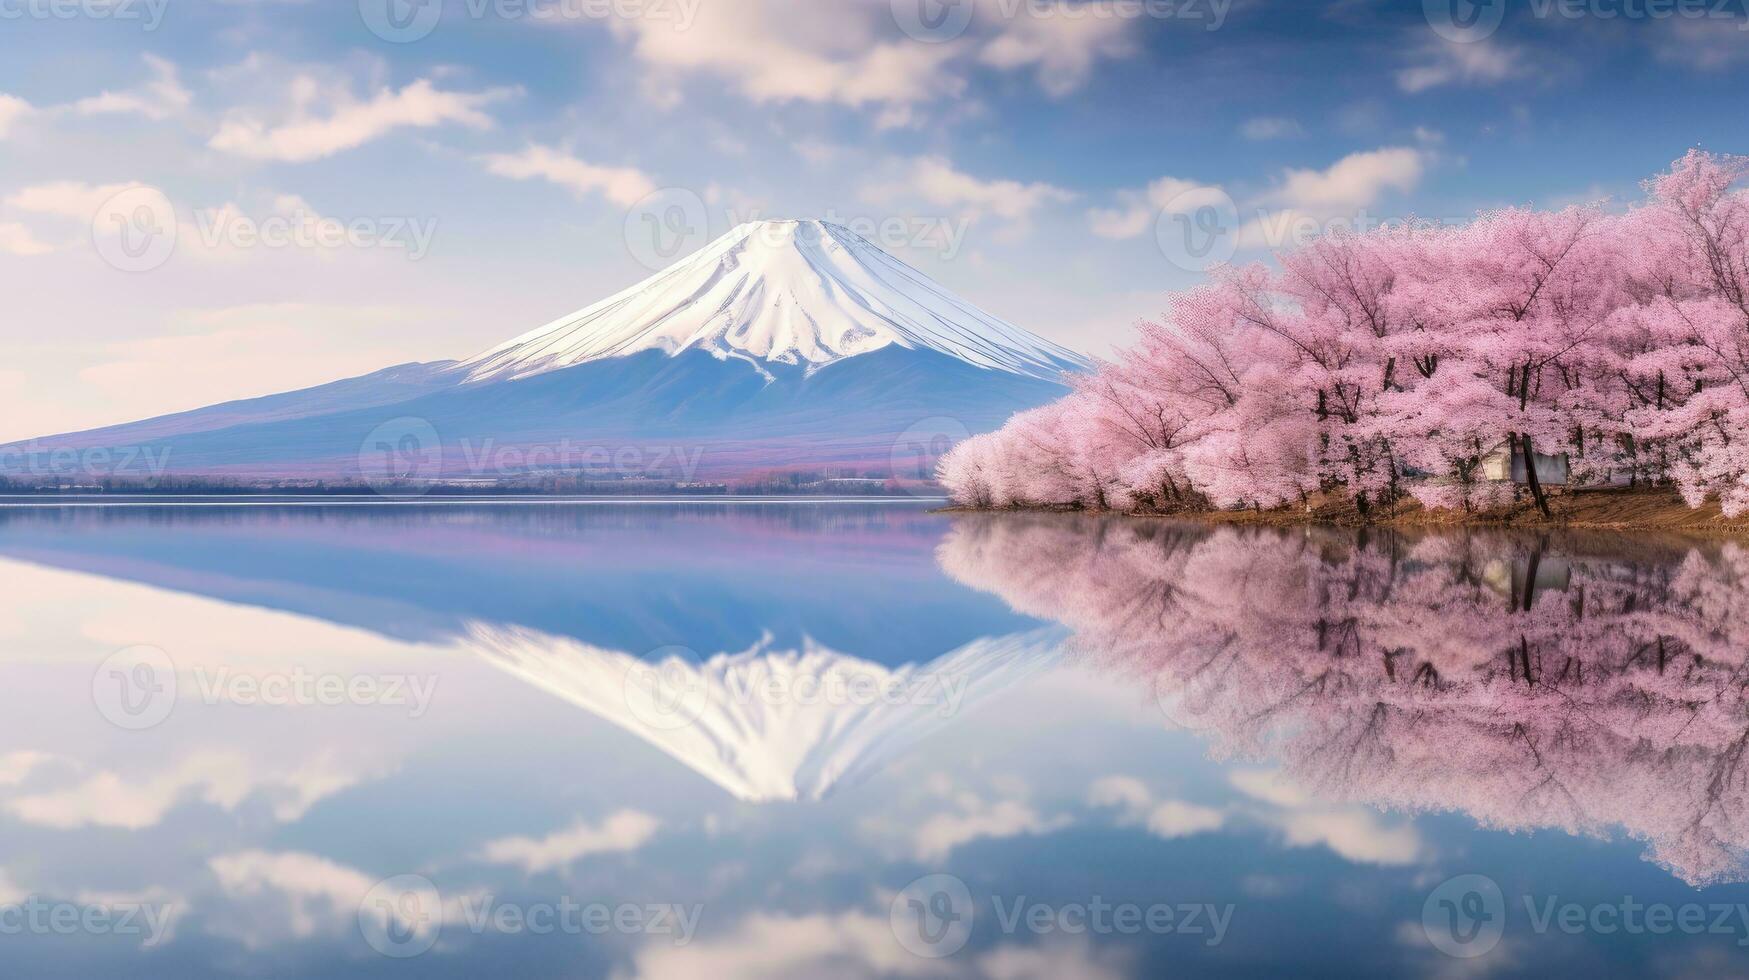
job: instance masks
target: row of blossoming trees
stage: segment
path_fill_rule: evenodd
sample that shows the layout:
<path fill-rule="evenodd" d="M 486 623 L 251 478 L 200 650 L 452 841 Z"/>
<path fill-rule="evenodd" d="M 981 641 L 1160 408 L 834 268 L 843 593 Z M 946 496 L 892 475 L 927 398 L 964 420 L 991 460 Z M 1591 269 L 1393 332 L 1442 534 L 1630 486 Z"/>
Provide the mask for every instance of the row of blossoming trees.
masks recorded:
<path fill-rule="evenodd" d="M 1693 507 L 1715 497 L 1732 517 L 1749 510 L 1749 193 L 1736 185 L 1749 171 L 1749 159 L 1693 151 L 1646 185 L 1648 200 L 1621 214 L 1594 207 L 1492 211 L 1463 226 L 1398 226 L 1362 234 L 1332 235 L 1278 256 L 1278 266 L 1224 267 L 1208 284 L 1173 298 L 1167 323 L 1142 323 L 1140 342 L 1076 383 L 1071 396 L 1015 417 L 1002 430 L 965 441 L 943 458 L 938 475 L 959 502 L 974 506 L 1076 505 L 1096 509 L 1268 508 L 1301 503 L 1315 493 L 1346 495 L 1361 511 L 1411 495 L 1429 506 L 1471 509 L 1496 505 L 1516 490 L 1486 478 L 1484 462 L 1499 453 L 1569 455 L 1572 483 L 1674 484 Z"/>

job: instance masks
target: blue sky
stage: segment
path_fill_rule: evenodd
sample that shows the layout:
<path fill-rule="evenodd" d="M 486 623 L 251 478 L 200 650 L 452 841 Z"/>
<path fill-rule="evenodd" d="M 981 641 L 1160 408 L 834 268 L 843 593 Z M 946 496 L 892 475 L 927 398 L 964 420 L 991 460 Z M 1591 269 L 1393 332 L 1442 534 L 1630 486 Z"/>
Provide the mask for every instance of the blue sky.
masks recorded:
<path fill-rule="evenodd" d="M 1743 84 L 1749 72 L 1749 24 L 1738 1 L 1538 0 L 1300 3 L 1198 0 L 1059 4 L 1030 0 L 450 0 L 406 34 L 379 37 L 385 0 L 0 0 L 0 284 L 9 300 L 0 377 L 0 438 L 26 438 L 331 380 L 394 363 L 467 356 L 641 279 L 654 263 L 646 220 L 685 215 L 671 249 L 756 217 L 837 217 L 998 315 L 1078 349 L 1103 354 L 1206 264 L 1173 244 L 1179 216 L 1217 215 L 1242 261 L 1325 228 L 1415 217 L 1454 221 L 1498 205 L 1633 200 L 1640 182 L 1691 146 L 1744 150 Z M 158 216 L 178 233 L 167 252 L 116 250 L 126 222 Z M 918 28 L 916 3 L 945 4 L 942 33 Z M 1450 2 L 1477 26 L 1454 30 Z"/>

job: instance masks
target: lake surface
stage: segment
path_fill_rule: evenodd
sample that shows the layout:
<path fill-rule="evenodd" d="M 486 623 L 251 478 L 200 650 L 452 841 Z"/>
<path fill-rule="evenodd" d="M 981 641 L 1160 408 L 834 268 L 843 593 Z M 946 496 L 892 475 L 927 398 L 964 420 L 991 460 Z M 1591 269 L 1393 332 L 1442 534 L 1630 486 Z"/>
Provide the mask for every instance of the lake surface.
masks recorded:
<path fill-rule="evenodd" d="M 1047 977 L 1212 976 L 1749 976 L 1749 550 L 1729 543 L 1581 533 L 1368 534 L 1333 530 L 1241 530 L 1074 516 L 934 515 L 928 502 L 519 502 L 361 505 L 305 503 L 0 507 L 0 973 L 8 976 Z"/>

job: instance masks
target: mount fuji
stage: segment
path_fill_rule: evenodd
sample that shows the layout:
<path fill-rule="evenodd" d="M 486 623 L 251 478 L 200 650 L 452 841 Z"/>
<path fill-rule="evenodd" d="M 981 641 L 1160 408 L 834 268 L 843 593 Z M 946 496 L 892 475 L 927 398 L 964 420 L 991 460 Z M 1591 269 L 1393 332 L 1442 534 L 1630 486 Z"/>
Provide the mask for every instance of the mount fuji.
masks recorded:
<path fill-rule="evenodd" d="M 927 474 L 902 447 L 940 449 L 967 434 L 995 429 L 1013 413 L 1059 397 L 1069 376 L 1089 367 L 1085 358 L 984 312 L 846 228 L 825 222 L 792 220 L 746 223 L 673 266 L 609 298 L 466 360 L 409 364 L 308 389 L 238 401 L 137 422 L 0 447 L 0 475 L 43 475 L 45 461 L 79 459 L 81 470 L 55 476 L 131 476 L 112 468 L 123 458 L 155 462 L 155 475 L 267 479 L 388 480 L 500 479 L 555 472 L 590 472 L 636 464 L 642 476 L 723 480 L 811 469 L 907 477 Z M 107 460 L 109 472 L 88 463 Z"/>

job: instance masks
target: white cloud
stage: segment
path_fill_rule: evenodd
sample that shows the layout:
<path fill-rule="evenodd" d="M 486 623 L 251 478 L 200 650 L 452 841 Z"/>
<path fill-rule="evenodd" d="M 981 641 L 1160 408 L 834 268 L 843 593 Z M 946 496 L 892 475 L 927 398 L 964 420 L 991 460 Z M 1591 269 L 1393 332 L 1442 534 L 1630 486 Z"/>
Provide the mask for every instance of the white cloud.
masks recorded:
<path fill-rule="evenodd" d="M 76 181 L 61 181 L 45 184 L 29 186 L 7 197 L 4 201 L 8 206 L 32 213 L 57 215 L 83 222 L 91 222 L 109 199 L 120 192 L 140 185 L 136 183 L 125 183 L 94 185 Z"/>
<path fill-rule="evenodd" d="M 1101 949 L 1083 939 L 1022 944 L 1006 942 L 978 955 L 966 952 L 950 960 L 934 960 L 910 953 L 895 940 L 885 905 L 872 912 L 863 910 L 791 916 L 756 913 L 739 922 L 733 931 L 718 938 L 696 939 L 689 944 L 650 943 L 639 949 L 627 974 L 640 980 L 693 980 L 703 976 L 718 980 L 766 980 L 770 978 L 828 976 L 845 980 L 872 980 L 895 977 L 962 977 L 971 980 L 1039 980 L 1058 977 L 1112 980 L 1133 974 L 1123 953 Z"/>
<path fill-rule="evenodd" d="M 1088 800 L 1091 806 L 1103 808 L 1115 808 L 1129 814 L 1144 813 L 1152 799 L 1151 791 L 1138 779 L 1125 775 L 1111 775 L 1096 780 L 1089 789 Z"/>
<path fill-rule="evenodd" d="M 1404 92 L 1415 93 L 1450 84 L 1477 85 L 1494 84 L 1523 74 L 1528 71 L 1518 50 L 1501 46 L 1489 41 L 1455 42 L 1441 41 L 1422 48 L 1421 63 L 1397 72 L 1398 85 Z"/>
<path fill-rule="evenodd" d="M 346 90 L 323 85 L 308 73 L 293 80 L 290 92 L 291 108 L 282 121 L 266 123 L 258 110 L 247 109 L 232 111 L 208 144 L 215 149 L 252 159 L 303 162 L 327 157 L 365 144 L 399 128 L 429 128 L 453 123 L 476 129 L 490 128 L 494 122 L 482 109 L 511 95 L 513 90 L 499 89 L 477 92 L 439 90 L 429 79 L 420 79 L 399 90 L 384 89 L 362 102 Z"/>
<path fill-rule="evenodd" d="M 916 124 L 916 107 L 961 96 L 967 88 L 966 71 L 978 64 L 1000 70 L 1032 72 L 1046 93 L 1060 97 L 1084 85 L 1100 59 L 1125 57 L 1139 50 L 1131 35 L 1136 18 L 1123 16 L 1107 3 L 1060 3 L 1046 9 L 1024 8 L 1015 16 L 1001 16 L 997 4 L 987 4 L 964 37 L 940 43 L 922 43 L 901 33 L 887 3 L 820 3 L 815 0 L 738 0 L 734 3 L 701 4 L 692 19 L 625 16 L 608 21 L 614 35 L 630 43 L 633 55 L 647 67 L 641 82 L 646 98 L 669 109 L 680 102 L 679 81 L 694 74 L 720 79 L 755 103 L 798 102 L 879 108 L 877 126 L 884 129 Z"/>
<path fill-rule="evenodd" d="M 914 194 L 935 207 L 956 209 L 969 217 L 976 218 L 988 214 L 1013 222 L 1025 222 L 1035 210 L 1049 203 L 1072 201 L 1075 195 L 1070 191 L 1042 182 L 1025 183 L 1006 179 L 983 180 L 960 171 L 947 159 L 940 157 L 926 157 L 910 161 L 906 178 L 901 183 L 873 185 L 864 189 L 864 195 L 872 199 L 889 201 Z"/>
<path fill-rule="evenodd" d="M 191 93 L 180 84 L 176 64 L 149 54 L 144 56 L 154 78 L 138 88 L 118 92 L 104 91 L 98 95 L 77 100 L 67 107 L 78 115 L 136 114 L 155 121 L 161 121 L 186 110 L 192 103 Z"/>
<path fill-rule="evenodd" d="M 1255 141 L 1266 141 L 1300 137 L 1305 135 L 1305 130 L 1297 120 L 1286 117 L 1259 117 L 1247 120 L 1240 126 L 1240 133 L 1245 139 Z"/>
<path fill-rule="evenodd" d="M 1404 147 L 1387 147 L 1376 150 L 1349 154 L 1325 170 L 1291 169 L 1286 171 L 1280 187 L 1266 196 L 1264 201 L 1311 212 L 1352 209 L 1373 204 L 1387 189 L 1406 193 L 1417 186 L 1424 172 L 1426 159 L 1422 151 Z"/>
<path fill-rule="evenodd" d="M 135 830 L 157 825 L 171 808 L 191 798 L 229 811 L 258 796 L 266 800 L 275 819 L 286 823 L 297 819 L 319 800 L 358 783 L 364 776 L 346 769 L 329 756 L 310 759 L 285 770 L 271 771 L 235 752 L 216 751 L 193 754 L 165 772 L 131 780 L 114 771 L 101 770 L 64 787 L 25 795 L 6 802 L 5 810 L 26 823 L 59 829 L 99 826 Z"/>
<path fill-rule="evenodd" d="M 569 190 L 581 198 L 597 192 L 616 205 L 629 207 L 658 189 L 651 177 L 634 168 L 598 166 L 582 160 L 564 151 L 540 145 L 531 145 L 520 153 L 488 155 L 482 158 L 489 173 L 514 179 L 543 179 Z"/>
<path fill-rule="evenodd" d="M 1691 17 L 1668 17 L 1659 29 L 1661 33 L 1655 44 L 1655 50 L 1660 60 L 1705 71 L 1723 70 L 1749 59 L 1749 44 L 1745 40 L 1745 32 L 1749 30 L 1749 21 L 1737 16 L 1699 18 Z"/>
<path fill-rule="evenodd" d="M 1150 833 L 1167 840 L 1221 829 L 1225 823 L 1225 815 L 1219 810 L 1175 800 L 1168 800 L 1155 805 L 1147 814 L 1145 825 Z"/>
<path fill-rule="evenodd" d="M 1075 4 L 1071 13 L 1069 4 L 1060 2 L 1043 12 L 1027 12 L 1006 21 L 1002 31 L 982 47 L 978 58 L 983 64 L 1006 70 L 1034 68 L 1039 85 L 1049 95 L 1061 97 L 1083 86 L 1100 59 L 1127 57 L 1138 49 L 1130 34 L 1133 18 L 1125 18 L 1108 11 L 1104 16 L 1088 8 L 1112 6 L 1098 3 Z"/>
<path fill-rule="evenodd" d="M 584 857 L 597 854 L 629 852 L 640 848 L 657 833 L 661 823 L 654 817 L 636 810 L 622 810 L 612 814 L 596 826 L 580 821 L 571 827 L 540 838 L 524 837 L 508 837 L 489 842 L 482 847 L 481 858 L 490 863 L 515 865 L 531 875 L 566 866 Z"/>
<path fill-rule="evenodd" d="M 32 106 L 26 100 L 0 92 L 0 139 L 6 138 L 12 126 L 33 112 Z"/>
<path fill-rule="evenodd" d="M 1133 776 L 1113 775 L 1096 780 L 1089 791 L 1088 800 L 1091 806 L 1116 810 L 1121 823 L 1144 827 L 1152 834 L 1163 839 L 1172 839 L 1221 829 L 1226 823 L 1225 814 L 1220 810 L 1176 800 L 1155 801 L 1147 786 Z"/>
<path fill-rule="evenodd" d="M 696 940 L 682 947 L 660 942 L 646 945 L 635 954 L 632 974 L 641 980 L 695 980 L 701 976 L 721 980 L 762 980 L 773 977 L 830 976 L 852 979 L 901 976 L 939 976 L 947 973 L 939 962 L 913 955 L 895 941 L 888 917 L 858 910 L 837 914 L 817 914 L 791 917 L 755 913 L 744 920 L 733 933 L 718 939 Z"/>
<path fill-rule="evenodd" d="M 46 254 L 55 251 L 54 247 L 36 239 L 31 230 L 22 224 L 0 222 L 0 254 L 26 257 Z"/>
<path fill-rule="evenodd" d="M 1283 779 L 1279 773 L 1259 770 L 1239 770 L 1228 776 L 1231 784 L 1245 794 L 1274 808 L 1262 818 L 1279 828 L 1288 844 L 1295 847 L 1323 846 L 1353 863 L 1385 865 L 1405 865 L 1419 862 L 1428 851 L 1413 823 L 1386 824 L 1375 812 L 1363 806 L 1331 805 L 1317 801 Z"/>
<path fill-rule="evenodd" d="M 1069 824 L 1067 817 L 1044 818 L 1025 802 L 1017 800 L 1004 800 L 988 803 L 968 795 L 959 801 L 959 812 L 936 814 L 918 825 L 913 836 L 916 853 L 922 861 L 935 861 L 944 858 L 959 846 L 979 839 L 996 839 L 1046 833 Z"/>
<path fill-rule="evenodd" d="M 806 0 L 747 0 L 731 4 L 705 4 L 698 7 L 696 23 L 683 30 L 675 20 L 651 17 L 626 17 L 610 21 L 614 35 L 631 41 L 634 55 L 652 69 L 674 75 L 703 74 L 727 81 L 743 95 L 760 103 L 794 101 L 850 105 L 904 105 L 928 102 L 962 93 L 965 82 L 946 67 L 960 52 L 960 45 L 901 43 L 881 30 L 893 26 L 883 4 L 823 4 Z"/>
<path fill-rule="evenodd" d="M 1088 212 L 1089 225 L 1096 236 L 1112 239 L 1127 239 L 1140 236 L 1152 228 L 1160 212 L 1187 214 L 1205 206 L 1217 206 L 1228 199 L 1220 187 L 1168 176 L 1153 181 L 1144 191 L 1119 191 L 1120 208 L 1092 209 Z"/>
<path fill-rule="evenodd" d="M 22 750 L 0 755 L 0 787 L 18 786 L 37 768 L 51 761 L 53 757 L 46 753 L 29 750 Z"/>

